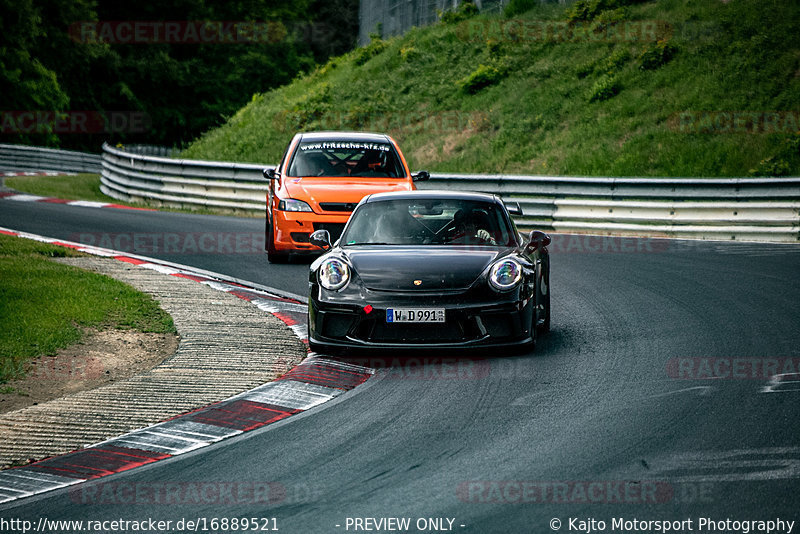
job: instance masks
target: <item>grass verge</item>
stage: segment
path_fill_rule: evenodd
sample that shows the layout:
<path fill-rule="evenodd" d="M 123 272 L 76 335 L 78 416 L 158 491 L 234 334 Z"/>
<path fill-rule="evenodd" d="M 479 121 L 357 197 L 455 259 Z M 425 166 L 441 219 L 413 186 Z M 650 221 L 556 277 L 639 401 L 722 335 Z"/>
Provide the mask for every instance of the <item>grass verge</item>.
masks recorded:
<path fill-rule="evenodd" d="M 0 331 L 0 384 L 25 376 L 26 362 L 39 356 L 54 354 L 56 350 L 81 341 L 84 329 L 91 327 L 100 328 L 136 329 L 145 332 L 172 333 L 176 331 L 171 317 L 150 297 L 121 282 L 108 277 L 51 261 L 47 258 L 77 256 L 81 254 L 65 248 L 0 234 L 0 323 L 3 327 Z"/>
<path fill-rule="evenodd" d="M 121 203 L 101 193 L 100 187 L 100 176 L 96 174 L 85 174 L 54 176 L 25 176 L 6 178 L 5 182 L 7 186 L 19 191 L 34 195 L 72 200 L 80 200 Z"/>

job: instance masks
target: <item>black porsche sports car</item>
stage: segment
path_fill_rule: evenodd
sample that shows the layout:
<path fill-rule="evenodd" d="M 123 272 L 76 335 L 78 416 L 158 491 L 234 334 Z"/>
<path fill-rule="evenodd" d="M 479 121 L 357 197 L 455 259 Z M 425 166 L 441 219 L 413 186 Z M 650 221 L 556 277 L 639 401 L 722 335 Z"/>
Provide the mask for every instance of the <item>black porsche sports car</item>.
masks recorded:
<path fill-rule="evenodd" d="M 414 349 L 425 348 L 477 348 L 503 346 L 533 346 L 537 332 L 549 330 L 550 310 L 548 235 L 535 230 L 525 237 L 518 232 L 507 207 L 499 197 L 487 194 L 443 191 L 417 191 L 380 193 L 367 196 L 358 204 L 334 247 L 326 230 L 319 230 L 310 235 L 310 242 L 327 251 L 313 262 L 310 269 L 309 341 L 312 351 L 326 352 L 363 348 Z M 517 204 L 512 210 L 522 214 Z"/>

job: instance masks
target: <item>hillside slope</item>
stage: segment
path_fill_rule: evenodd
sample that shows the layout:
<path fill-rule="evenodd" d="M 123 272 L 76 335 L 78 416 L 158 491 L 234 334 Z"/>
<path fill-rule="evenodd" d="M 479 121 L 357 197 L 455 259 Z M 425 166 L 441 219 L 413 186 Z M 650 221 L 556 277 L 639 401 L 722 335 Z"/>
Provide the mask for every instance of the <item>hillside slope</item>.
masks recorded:
<path fill-rule="evenodd" d="M 569 7 L 534 4 L 528 11 L 513 1 L 504 17 L 455 13 L 433 27 L 414 29 L 402 37 L 379 41 L 337 58 L 285 86 L 253 96 L 252 101 L 219 128 L 207 132 L 184 151 L 181 157 L 248 162 L 277 162 L 295 131 L 322 129 L 386 130 L 400 142 L 412 168 L 454 172 L 635 176 L 731 176 L 800 174 L 800 4 L 790 0 L 692 1 L 583 0 Z"/>

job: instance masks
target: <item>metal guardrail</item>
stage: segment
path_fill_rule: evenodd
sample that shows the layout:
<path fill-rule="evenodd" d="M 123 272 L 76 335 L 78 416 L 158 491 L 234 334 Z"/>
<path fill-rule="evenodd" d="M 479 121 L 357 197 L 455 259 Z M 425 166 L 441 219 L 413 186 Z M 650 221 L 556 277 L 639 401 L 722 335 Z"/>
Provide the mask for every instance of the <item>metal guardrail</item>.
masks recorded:
<path fill-rule="evenodd" d="M 535 227 L 570 233 L 588 233 L 606 235 L 638 235 L 688 238 L 784 242 L 800 243 L 800 178 L 625 178 L 450 174 L 432 174 L 430 182 L 418 182 L 419 188 L 480 191 L 498 194 L 506 200 L 519 202 L 525 215 L 516 220 L 522 228 Z M 225 208 L 259 212 L 265 212 L 265 197 L 268 185 L 261 173 L 265 165 L 173 159 L 146 155 L 118 149 L 104 144 L 102 157 L 101 190 L 113 198 L 131 201 L 141 200 L 175 206 Z"/>
<path fill-rule="evenodd" d="M 800 178 L 633 178 L 452 174 L 432 174 L 430 182 L 418 182 L 420 189 L 444 189 L 495 193 L 509 201 L 519 202 L 525 215 L 516 220 L 522 228 L 535 227 L 563 232 L 614 235 L 633 235 L 788 242 L 800 242 Z M 265 212 L 265 198 L 268 185 L 262 175 L 265 165 L 171 159 L 172 149 L 147 145 L 133 145 L 121 150 L 104 143 L 102 156 L 72 151 L 17 145 L 0 144 L 0 170 L 33 171 L 100 172 L 102 193 L 117 199 L 185 207 L 205 207 Z"/>
<path fill-rule="evenodd" d="M 21 145 L 0 144 L 0 171 L 39 171 L 93 173 L 99 173 L 101 168 L 101 156 L 97 154 L 90 154 L 81 152 Z"/>
<path fill-rule="evenodd" d="M 518 226 L 546 228 L 565 233 L 591 233 L 605 235 L 641 235 L 701 239 L 788 242 L 800 242 L 800 178 L 641 178 L 563 177 L 509 175 L 432 174 L 430 182 L 421 184 L 421 188 L 437 188 L 495 193 L 509 201 L 518 201 L 525 215 L 517 220 Z"/>
<path fill-rule="evenodd" d="M 143 155 L 165 157 L 169 158 L 179 151 L 178 149 L 157 145 L 133 144 L 134 145 L 126 144 L 123 151 Z"/>
<path fill-rule="evenodd" d="M 152 203 L 183 207 L 200 207 L 266 211 L 266 193 L 268 185 L 262 174 L 263 165 L 176 159 L 138 154 L 118 149 L 104 143 L 102 157 L 101 190 L 104 194 L 120 200 L 131 201 L 148 201 Z"/>
<path fill-rule="evenodd" d="M 800 240 L 800 178 L 624 178 L 449 174 L 433 174 L 430 181 L 417 183 L 421 189 L 446 189 L 497 193 L 506 200 L 519 202 L 525 215 L 516 220 L 521 227 L 537 227 L 566 232 L 624 235 L 628 234 L 709 239 L 730 239 L 793 242 Z M 160 158 L 128 153 L 104 145 L 102 188 L 107 195 L 124 200 L 148 200 L 183 206 L 202 206 L 264 211 L 267 185 L 260 172 L 265 165 L 241 164 Z"/>

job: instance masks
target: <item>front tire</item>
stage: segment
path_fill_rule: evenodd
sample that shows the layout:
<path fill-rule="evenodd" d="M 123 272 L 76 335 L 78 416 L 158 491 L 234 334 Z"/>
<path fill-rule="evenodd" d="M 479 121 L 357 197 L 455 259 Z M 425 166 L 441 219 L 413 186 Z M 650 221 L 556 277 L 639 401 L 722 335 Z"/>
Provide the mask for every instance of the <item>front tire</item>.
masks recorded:
<path fill-rule="evenodd" d="M 544 294 L 542 299 L 545 311 L 544 318 L 542 322 L 538 328 L 541 333 L 546 333 L 550 331 L 551 319 L 550 290 L 549 283 L 545 285 L 546 289 L 546 293 Z"/>
<path fill-rule="evenodd" d="M 520 356 L 531 353 L 535 351 L 537 336 L 537 314 L 535 302 L 531 307 L 529 333 L 531 339 L 514 351 L 515 354 Z"/>

